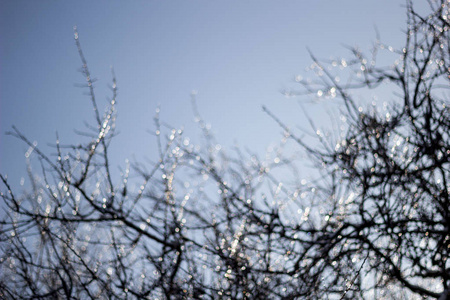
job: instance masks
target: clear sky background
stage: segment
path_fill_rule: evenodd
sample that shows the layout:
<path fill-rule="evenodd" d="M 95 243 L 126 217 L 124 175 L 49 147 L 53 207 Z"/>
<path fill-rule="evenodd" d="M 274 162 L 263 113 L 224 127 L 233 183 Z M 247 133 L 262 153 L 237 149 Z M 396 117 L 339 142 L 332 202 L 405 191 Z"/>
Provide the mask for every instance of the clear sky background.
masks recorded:
<path fill-rule="evenodd" d="M 82 95 L 85 91 L 74 85 L 85 82 L 82 75 L 77 71 L 81 65 L 73 38 L 73 26 L 77 25 L 83 49 L 92 74 L 98 80 L 96 84 L 99 104 L 103 107 L 110 92 L 107 87 L 111 82 L 110 66 L 114 67 L 119 87 L 117 127 L 120 133 L 112 145 L 113 166 L 123 165 L 126 158 L 156 157 L 155 138 L 146 132 L 154 129 L 153 118 L 156 107 L 160 104 L 162 120 L 176 127 L 185 126 L 187 136 L 198 136 L 190 106 L 190 95 L 193 90 L 198 91 L 197 100 L 200 112 L 212 126 L 218 140 L 225 148 L 238 144 L 261 154 L 269 144 L 279 140 L 281 130 L 260 108 L 264 104 L 288 124 L 307 127 L 305 119 L 296 99 L 283 97 L 280 90 L 294 86 L 295 75 L 307 76 L 305 69 L 312 62 L 307 51 L 308 46 L 320 59 L 347 54 L 342 45 L 358 45 L 363 49 L 369 49 L 375 39 L 375 25 L 378 29 L 384 42 L 400 47 L 405 39 L 401 30 L 405 28 L 405 0 L 336 0 L 322 1 L 290 0 L 200 1 L 196 0 L 170 1 L 22 1 L 2 0 L 0 6 L 0 173 L 8 174 L 14 186 L 26 174 L 24 154 L 28 147 L 5 133 L 13 124 L 48 153 L 53 152 L 46 144 L 54 144 L 56 130 L 64 144 L 76 143 L 79 139 L 72 130 L 84 128 L 83 121 L 93 121 L 93 114 L 88 97 Z M 318 125 L 326 115 L 320 112 L 315 118 Z M 415 5 L 426 6 L 424 0 Z"/>

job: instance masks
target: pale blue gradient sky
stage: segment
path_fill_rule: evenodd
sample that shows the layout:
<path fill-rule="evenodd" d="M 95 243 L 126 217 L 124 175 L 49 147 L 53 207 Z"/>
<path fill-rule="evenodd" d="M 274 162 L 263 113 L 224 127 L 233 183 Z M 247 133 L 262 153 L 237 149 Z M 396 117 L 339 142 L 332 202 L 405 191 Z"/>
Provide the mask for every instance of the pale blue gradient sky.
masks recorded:
<path fill-rule="evenodd" d="M 188 135 L 197 135 L 190 107 L 190 94 L 192 90 L 198 91 L 197 99 L 200 112 L 212 125 L 218 139 L 226 148 L 236 143 L 261 153 L 266 146 L 280 138 L 280 128 L 260 110 L 264 104 L 288 124 L 305 125 L 305 119 L 295 100 L 285 98 L 279 90 L 293 86 L 293 79 L 297 74 L 305 75 L 305 69 L 311 62 L 306 47 L 322 58 L 346 54 L 343 44 L 369 49 L 375 37 L 375 24 L 385 43 L 402 46 L 405 12 L 403 0 L 279 1 L 252 0 L 240 1 L 49 1 L 20 1 L 0 1 L 0 173 L 7 174 L 15 185 L 25 173 L 24 154 L 28 146 L 3 133 L 15 125 L 32 140 L 36 140 L 47 153 L 52 152 L 46 143 L 54 143 L 56 130 L 65 144 L 78 142 L 73 129 L 83 129 L 83 122 L 94 120 L 89 100 L 75 84 L 84 82 L 82 76 L 77 72 L 80 62 L 73 38 L 73 26 L 77 24 L 83 49 L 92 73 L 99 80 L 96 84 L 99 103 L 103 107 L 110 93 L 107 86 L 111 82 L 110 65 L 114 66 L 119 88 L 117 125 L 120 133 L 112 147 L 113 166 L 123 165 L 125 158 L 155 157 L 155 139 L 146 132 L 153 129 L 154 110 L 160 103 L 162 119 L 174 126 L 185 126 Z"/>

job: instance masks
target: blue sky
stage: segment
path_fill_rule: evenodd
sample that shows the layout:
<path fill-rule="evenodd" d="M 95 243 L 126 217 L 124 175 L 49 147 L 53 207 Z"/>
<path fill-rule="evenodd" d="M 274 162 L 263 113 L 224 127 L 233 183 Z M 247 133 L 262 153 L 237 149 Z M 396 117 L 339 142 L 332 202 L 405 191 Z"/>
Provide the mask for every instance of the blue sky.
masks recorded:
<path fill-rule="evenodd" d="M 77 71 L 81 65 L 73 38 L 73 26 L 77 25 L 82 46 L 92 74 L 98 79 L 96 85 L 99 104 L 103 107 L 110 93 L 107 86 L 111 83 L 110 65 L 114 67 L 119 87 L 117 127 L 120 133 L 112 147 L 113 163 L 118 167 L 128 158 L 155 157 L 155 139 L 146 132 L 153 129 L 153 118 L 156 107 L 160 104 L 162 119 L 175 127 L 185 126 L 188 136 L 198 136 L 190 107 L 190 93 L 197 90 L 197 100 L 200 112 L 212 126 L 218 140 L 226 147 L 238 144 L 261 154 L 269 144 L 279 140 L 281 129 L 261 111 L 264 104 L 288 124 L 306 126 L 306 121 L 295 99 L 284 97 L 279 90 L 294 86 L 295 75 L 307 76 L 305 69 L 311 62 L 307 50 L 308 46 L 320 59 L 347 54 L 342 45 L 358 45 L 363 49 L 369 49 L 375 38 L 375 24 L 384 42 L 397 46 L 402 46 L 405 16 L 404 1 L 399 0 L 283 1 L 250 0 L 244 1 L 187 1 L 20 1 L 0 1 L 0 173 L 7 174 L 15 185 L 25 173 L 24 154 L 28 147 L 4 133 L 14 125 L 49 154 L 53 151 L 46 145 L 54 143 L 57 131 L 63 143 L 76 143 L 79 139 L 72 130 L 84 128 L 83 122 L 94 120 L 89 100 L 75 84 L 84 83 L 81 74 Z M 325 115 L 318 110 L 317 125 Z"/>

